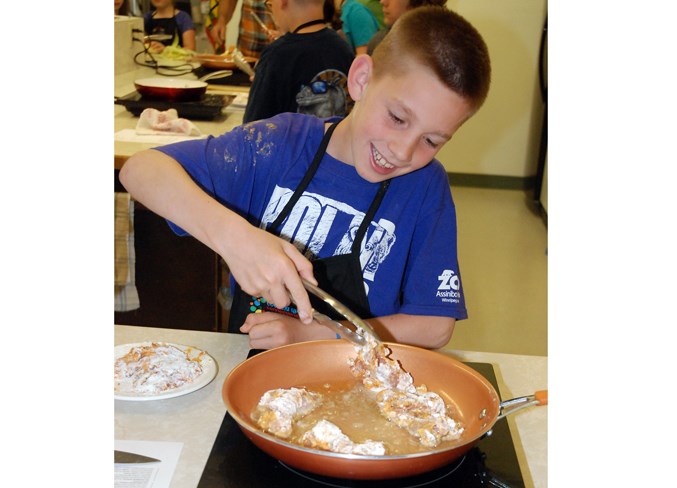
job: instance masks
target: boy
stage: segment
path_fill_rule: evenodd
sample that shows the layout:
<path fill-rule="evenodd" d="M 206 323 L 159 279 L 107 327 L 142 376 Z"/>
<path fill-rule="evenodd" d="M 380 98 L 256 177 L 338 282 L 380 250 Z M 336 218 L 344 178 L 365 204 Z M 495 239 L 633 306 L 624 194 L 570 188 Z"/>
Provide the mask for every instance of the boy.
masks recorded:
<path fill-rule="evenodd" d="M 239 127 L 216 138 L 175 144 L 133 155 L 121 170 L 120 179 L 133 197 L 197 238 L 223 257 L 241 290 L 235 298 L 228 330 L 249 333 L 251 348 L 270 348 L 294 342 L 335 337 L 331 330 L 312 320 L 310 301 L 300 277 L 317 284 L 370 322 L 383 340 L 434 348 L 443 347 L 450 339 L 456 319 L 467 318 L 456 254 L 456 224 L 454 207 L 444 167 L 433 157 L 459 127 L 481 107 L 489 88 L 490 69 L 487 48 L 478 32 L 463 18 L 443 7 L 420 7 L 402 16 L 373 54 L 356 56 L 348 75 L 348 89 L 356 105 L 345 119 L 326 121 L 313 116 L 288 113 Z M 249 308 L 269 301 L 282 309 L 292 300 L 300 318 L 278 313 L 247 313 Z"/>
<path fill-rule="evenodd" d="M 354 57 L 347 43 L 333 30 L 327 27 L 324 17 L 324 0 L 270 0 L 269 4 L 277 27 L 284 34 L 264 49 L 258 63 L 243 120 L 247 122 L 271 117 L 280 113 L 301 111 L 324 117 L 335 115 L 345 116 L 348 110 L 347 95 L 344 90 L 346 76 Z M 318 80 L 322 90 L 309 89 Z"/>
<path fill-rule="evenodd" d="M 356 0 L 339 0 L 340 8 L 340 17 L 342 24 L 342 32 L 345 38 L 353 50 L 357 54 L 366 54 L 368 42 L 379 31 L 379 25 L 377 20 L 369 9 L 364 5 Z"/>

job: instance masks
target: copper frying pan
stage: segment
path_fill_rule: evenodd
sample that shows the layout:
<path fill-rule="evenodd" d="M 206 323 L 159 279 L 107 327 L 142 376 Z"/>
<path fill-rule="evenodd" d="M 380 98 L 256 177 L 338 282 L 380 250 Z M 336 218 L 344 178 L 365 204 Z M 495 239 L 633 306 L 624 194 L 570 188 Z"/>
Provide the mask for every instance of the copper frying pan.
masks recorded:
<path fill-rule="evenodd" d="M 147 78 L 135 80 L 134 83 L 136 89 L 143 97 L 173 101 L 195 101 L 200 99 L 206 92 L 208 85 L 205 81 L 178 78 L 164 77 L 158 77 L 154 78 Z"/>
<path fill-rule="evenodd" d="M 410 346 L 389 343 L 388 347 L 393 351 L 390 357 L 399 360 L 404 369 L 412 374 L 415 384 L 423 384 L 440 395 L 456 412 L 453 416 L 463 423 L 465 430 L 461 439 L 443 449 L 414 454 L 394 456 L 367 456 L 336 453 L 302 447 L 263 432 L 250 420 L 250 414 L 265 391 L 276 388 L 287 388 L 321 382 L 337 382 L 353 379 L 346 361 L 356 355 L 353 345 L 340 339 L 299 343 L 268 350 L 246 360 L 234 368 L 224 382 L 222 393 L 227 410 L 250 440 L 266 453 L 291 466 L 309 472 L 331 477 L 355 479 L 385 479 L 406 477 L 430 471 L 450 463 L 467 452 L 489 431 L 501 416 L 502 404 L 493 386 L 476 371 L 460 362 L 437 352 Z M 544 399 L 533 401 L 547 404 L 547 392 Z"/>

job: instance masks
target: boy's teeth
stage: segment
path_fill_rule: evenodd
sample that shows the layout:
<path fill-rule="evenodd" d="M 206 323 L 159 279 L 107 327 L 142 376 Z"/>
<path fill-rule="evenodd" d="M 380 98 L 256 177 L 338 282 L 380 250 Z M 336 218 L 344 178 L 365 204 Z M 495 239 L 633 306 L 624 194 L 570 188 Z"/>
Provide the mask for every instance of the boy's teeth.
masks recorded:
<path fill-rule="evenodd" d="M 373 151 L 374 161 L 375 159 L 376 164 L 384 168 L 389 169 L 394 168 L 394 166 L 390 164 L 382 157 L 378 151 L 374 148 Z"/>

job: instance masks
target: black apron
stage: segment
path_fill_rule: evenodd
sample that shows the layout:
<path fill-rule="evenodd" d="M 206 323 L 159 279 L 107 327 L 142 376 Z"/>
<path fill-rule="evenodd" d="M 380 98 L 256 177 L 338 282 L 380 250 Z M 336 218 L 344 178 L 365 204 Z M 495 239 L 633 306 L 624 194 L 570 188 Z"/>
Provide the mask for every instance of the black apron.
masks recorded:
<path fill-rule="evenodd" d="M 147 34 L 151 35 L 162 34 L 167 34 L 172 36 L 172 38 L 168 40 L 158 41 L 167 47 L 173 43 L 175 38 L 178 38 L 178 46 L 183 46 L 182 42 L 182 38 L 179 32 L 178 25 L 174 17 L 168 18 L 157 18 L 151 17 L 148 23 L 148 30 Z"/>
<path fill-rule="evenodd" d="M 360 258 L 361 244 L 390 184 L 390 180 L 382 182 L 356 234 L 350 253 L 313 260 L 313 272 L 320 288 L 332 295 L 362 318 L 372 318 L 364 286 Z M 258 311 L 270 311 L 298 317 L 294 303 L 280 310 L 264 300 L 244 293 L 236 283 L 229 319 L 228 333 L 240 333 L 239 328 L 244 322 L 248 314 Z M 333 132 L 338 123 L 334 123 L 326 132 L 310 166 L 301 182 L 290 199 L 276 219 L 266 230 L 279 236 L 279 229 L 309 184 L 317 170 Z M 338 320 L 345 318 L 312 294 L 310 298 L 312 306 L 318 311 Z"/>

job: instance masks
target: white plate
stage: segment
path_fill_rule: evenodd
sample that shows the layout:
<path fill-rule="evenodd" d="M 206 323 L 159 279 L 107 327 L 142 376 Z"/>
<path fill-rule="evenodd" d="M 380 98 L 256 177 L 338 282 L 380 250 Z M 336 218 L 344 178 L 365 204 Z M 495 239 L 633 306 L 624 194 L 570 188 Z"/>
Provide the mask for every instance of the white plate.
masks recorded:
<path fill-rule="evenodd" d="M 203 371 L 193 382 L 185 384 L 177 388 L 168 390 L 158 394 L 148 393 L 141 393 L 130 391 L 116 391 L 114 395 L 114 399 L 133 401 L 143 401 L 172 398 L 188 394 L 197 390 L 205 386 L 211 382 L 217 374 L 217 366 L 215 360 L 205 352 L 195 347 L 164 342 L 155 342 L 162 345 L 173 346 L 185 352 L 189 350 L 190 357 L 195 357 L 204 352 L 199 361 Z M 127 354 L 131 348 L 136 347 L 150 346 L 153 342 L 140 342 L 115 346 L 114 357 L 114 362 L 121 357 Z"/>

